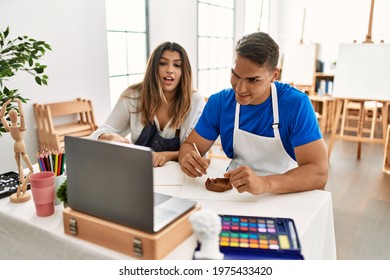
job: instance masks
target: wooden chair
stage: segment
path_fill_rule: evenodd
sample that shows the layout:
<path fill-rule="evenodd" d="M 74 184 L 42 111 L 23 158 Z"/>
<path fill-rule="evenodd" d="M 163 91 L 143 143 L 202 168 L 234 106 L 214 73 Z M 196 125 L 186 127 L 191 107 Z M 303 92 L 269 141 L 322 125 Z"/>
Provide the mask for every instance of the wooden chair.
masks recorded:
<path fill-rule="evenodd" d="M 336 98 L 336 108 L 331 137 L 328 146 L 328 158 L 330 158 L 331 153 L 335 139 L 340 139 L 357 142 L 358 143 L 357 152 L 357 159 L 361 159 L 361 151 L 362 143 L 376 143 L 383 144 L 386 139 L 386 132 L 388 123 L 390 120 L 389 107 L 390 109 L 390 101 L 382 100 L 368 100 L 371 101 L 377 101 L 372 103 L 360 98 L 355 99 L 343 98 Z M 352 127 L 348 127 L 347 120 L 351 120 L 352 109 L 356 109 L 355 116 L 355 120 Z M 375 130 L 378 121 L 381 122 L 382 129 L 378 129 L 379 135 L 376 135 Z M 369 130 L 364 126 L 368 119 L 371 127 Z M 376 105 L 373 107 L 370 105 L 372 104 Z M 349 104 L 353 102 L 353 106 Z"/>
<path fill-rule="evenodd" d="M 345 99 L 344 103 L 343 116 L 343 121 L 341 131 L 342 135 L 346 131 L 350 131 L 357 132 L 358 130 L 357 124 L 359 120 L 363 122 L 362 133 L 368 133 L 370 138 L 372 139 L 374 138 L 378 122 L 382 121 L 380 111 L 384 104 L 376 101 L 364 101 L 363 103 L 355 102 L 351 102 Z M 366 127 L 368 123 L 369 127 Z"/>
<path fill-rule="evenodd" d="M 93 103 L 89 100 L 78 98 L 76 100 L 46 104 L 38 104 L 36 103 L 33 105 L 36 122 L 36 126 L 39 142 L 40 149 L 59 150 L 64 148 L 64 136 L 67 135 L 79 137 L 84 137 L 90 135 L 97 127 L 95 120 L 92 104 Z"/>

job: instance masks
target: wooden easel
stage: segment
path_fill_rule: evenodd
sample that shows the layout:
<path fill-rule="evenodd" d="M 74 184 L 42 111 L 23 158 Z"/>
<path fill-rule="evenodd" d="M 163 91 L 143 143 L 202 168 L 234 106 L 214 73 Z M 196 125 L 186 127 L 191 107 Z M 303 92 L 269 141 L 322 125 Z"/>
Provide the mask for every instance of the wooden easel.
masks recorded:
<path fill-rule="evenodd" d="M 374 8 L 375 0 L 371 0 L 370 14 L 369 21 L 368 32 L 366 36 L 366 41 L 365 39 L 364 43 L 373 43 L 372 38 L 372 26 L 373 16 L 373 12 Z"/>
<path fill-rule="evenodd" d="M 305 22 L 306 8 L 304 8 L 303 19 L 301 31 L 301 35 L 300 44 L 303 44 L 304 30 Z"/>
<path fill-rule="evenodd" d="M 362 142 L 375 143 L 385 143 L 386 137 L 387 125 L 389 113 L 390 100 L 381 100 L 369 99 L 371 100 L 356 98 L 336 98 L 336 105 L 335 120 L 333 124 L 331 136 L 328 147 L 328 158 L 330 158 L 331 153 L 335 139 L 338 138 L 345 140 L 358 142 L 357 153 L 357 159 L 361 159 L 361 146 Z M 383 103 L 382 114 L 382 138 L 374 138 L 373 133 L 374 125 L 372 125 L 370 137 L 366 137 L 363 135 L 364 121 L 365 112 L 364 103 L 367 101 L 377 101 Z M 345 135 L 343 127 L 346 121 L 346 112 L 349 102 L 355 102 L 359 104 L 357 127 L 357 131 L 356 135 Z M 373 43 L 372 38 L 372 27 L 374 4 L 375 0 L 371 0 L 369 23 L 368 32 L 366 36 L 366 40 L 362 43 Z M 341 128 L 339 134 L 338 133 L 339 124 L 340 116 L 341 118 Z M 375 118 L 372 122 L 376 122 Z M 343 115 L 341 113 L 343 109 Z"/>

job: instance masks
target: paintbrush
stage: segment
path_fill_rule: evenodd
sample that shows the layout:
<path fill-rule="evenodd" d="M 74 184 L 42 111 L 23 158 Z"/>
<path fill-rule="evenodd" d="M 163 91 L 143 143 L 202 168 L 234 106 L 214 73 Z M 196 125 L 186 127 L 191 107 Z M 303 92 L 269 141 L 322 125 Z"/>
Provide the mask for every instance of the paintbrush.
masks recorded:
<path fill-rule="evenodd" d="M 198 155 L 202 157 L 195 143 L 193 143 L 193 145 Z M 211 176 L 210 176 L 208 171 L 206 169 L 206 174 L 210 180 L 212 180 Z"/>

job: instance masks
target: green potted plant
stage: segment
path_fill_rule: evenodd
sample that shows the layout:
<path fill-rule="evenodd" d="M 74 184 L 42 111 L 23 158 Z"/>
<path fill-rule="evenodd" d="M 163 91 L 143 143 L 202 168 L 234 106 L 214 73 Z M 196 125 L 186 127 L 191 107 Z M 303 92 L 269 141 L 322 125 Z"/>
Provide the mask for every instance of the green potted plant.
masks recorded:
<path fill-rule="evenodd" d="M 0 29 L 0 107 L 9 100 L 20 99 L 24 104 L 28 99 L 23 97 L 18 93 L 18 89 L 10 89 L 6 87 L 5 82 L 10 78 L 16 75 L 19 71 L 23 71 L 33 76 L 37 84 L 42 85 L 47 85 L 48 76 L 44 72 L 47 66 L 39 63 L 39 59 L 45 54 L 47 50 L 51 50 L 51 46 L 43 41 L 33 39 L 27 36 L 19 36 L 14 39 L 9 39 L 9 26 L 4 31 Z M 6 131 L 2 123 L 0 121 L 0 136 Z M 7 107 L 5 116 L 10 111 L 13 107 L 10 103 Z"/>
<path fill-rule="evenodd" d="M 64 206 L 64 208 L 67 207 L 67 181 L 65 178 L 65 180 L 60 186 L 58 189 L 56 194 L 59 200 L 63 202 Z"/>

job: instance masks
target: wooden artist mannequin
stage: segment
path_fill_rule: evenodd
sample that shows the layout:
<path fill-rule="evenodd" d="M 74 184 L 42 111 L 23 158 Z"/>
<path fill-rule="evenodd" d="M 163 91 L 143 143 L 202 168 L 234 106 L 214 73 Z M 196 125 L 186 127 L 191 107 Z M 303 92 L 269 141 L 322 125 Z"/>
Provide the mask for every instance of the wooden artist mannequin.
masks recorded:
<path fill-rule="evenodd" d="M 33 168 L 29 158 L 26 152 L 26 147 L 25 143 L 23 139 L 24 131 L 26 130 L 24 118 L 24 114 L 21 102 L 18 98 L 18 107 L 20 118 L 20 122 L 18 125 L 18 114 L 16 110 L 12 108 L 9 112 L 9 117 L 12 124 L 8 124 L 8 123 L 4 116 L 5 116 L 6 109 L 11 100 L 9 100 L 3 104 L 0 115 L 1 120 L 6 130 L 10 133 L 11 137 L 15 140 L 14 146 L 15 158 L 18 169 L 20 183 L 16 193 L 12 194 L 10 198 L 12 202 L 16 203 L 28 201 L 31 197 L 30 194 L 26 193 L 27 185 L 29 181 L 29 177 L 33 174 Z M 29 169 L 29 172 L 25 178 L 22 164 L 21 160 L 22 158 Z"/>

